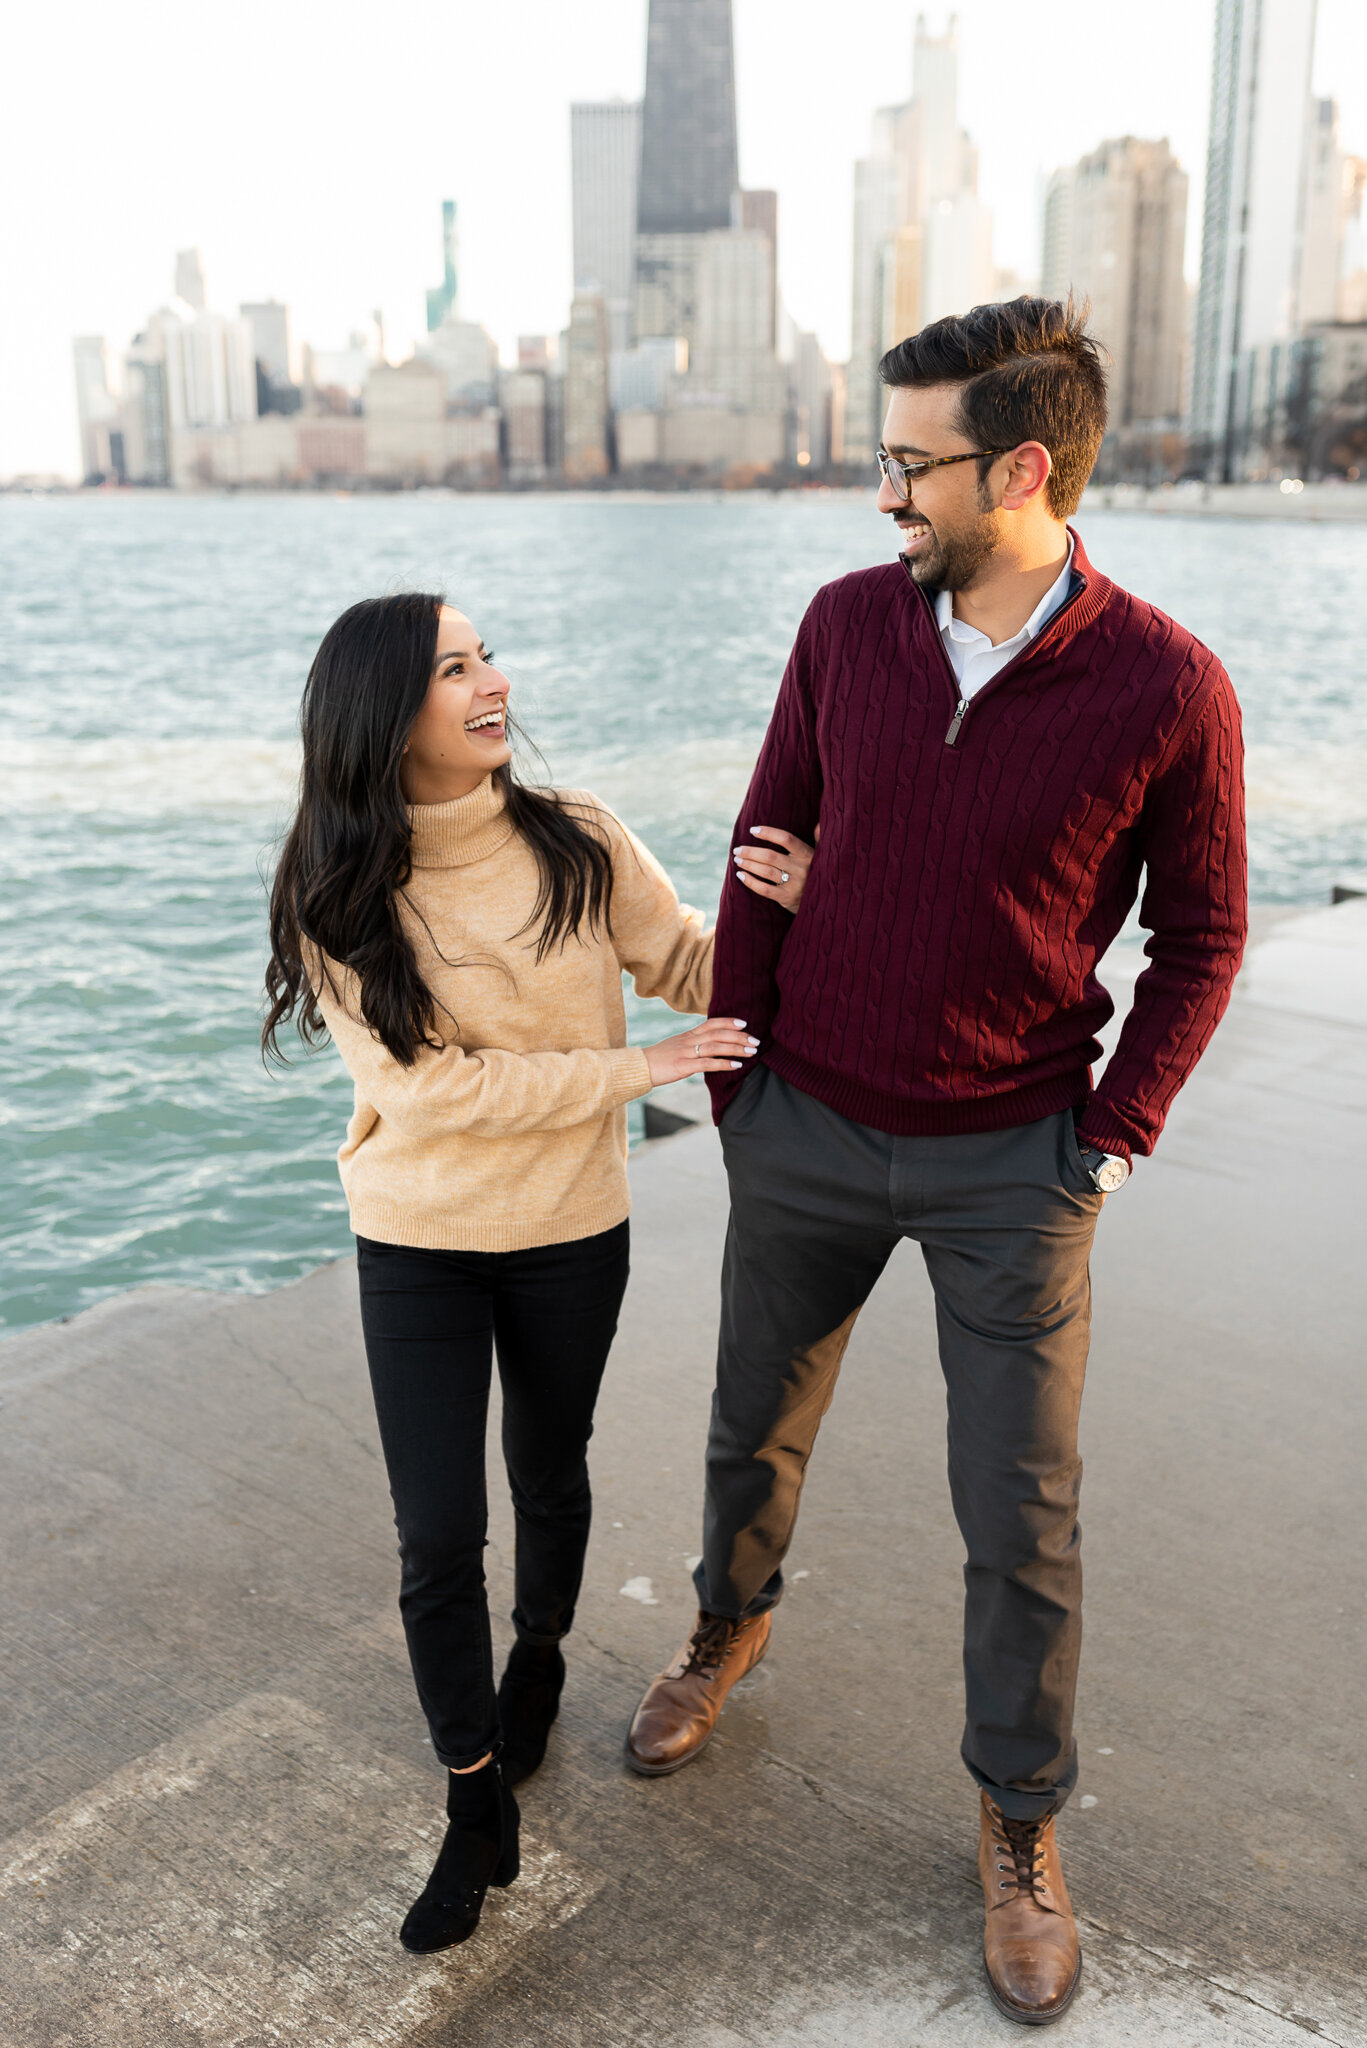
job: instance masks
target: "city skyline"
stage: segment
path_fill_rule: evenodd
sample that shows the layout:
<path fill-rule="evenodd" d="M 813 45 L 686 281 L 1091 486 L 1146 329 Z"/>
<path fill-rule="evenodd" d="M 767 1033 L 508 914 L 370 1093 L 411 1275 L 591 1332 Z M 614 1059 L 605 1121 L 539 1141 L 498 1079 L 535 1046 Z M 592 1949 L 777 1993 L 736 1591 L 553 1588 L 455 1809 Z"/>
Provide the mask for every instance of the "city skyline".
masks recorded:
<path fill-rule="evenodd" d="M 422 290 L 434 276 L 431 219 L 437 201 L 451 191 L 460 201 L 463 303 L 492 330 L 509 362 L 517 331 L 558 331 L 570 296 L 569 101 L 641 92 L 644 79 L 644 0 L 596 0 L 598 38 L 586 36 L 563 72 L 550 48 L 530 87 L 524 63 L 510 107 L 553 105 L 556 119 L 513 118 L 497 171 L 460 169 L 477 151 L 466 123 L 439 122 L 409 162 L 372 171 L 366 201 L 347 206 L 353 173 L 336 172 L 337 203 L 320 216 L 308 186 L 286 193 L 283 211 L 294 223 L 285 261 L 280 211 L 263 213 L 245 245 L 241 218 L 251 215 L 252 178 L 243 170 L 238 212 L 220 190 L 211 206 L 195 200 L 220 114 L 211 108 L 203 148 L 171 187 L 131 183 L 126 204 L 102 187 L 45 253 L 26 248 L 22 223 L 11 219 L 7 232 L 12 293 L 0 344 L 6 353 L 0 392 L 0 472 L 76 469 L 69 391 L 69 334 L 105 331 L 117 349 L 169 287 L 164 240 L 151 271 L 146 238 L 156 221 L 175 221 L 170 246 L 203 246 L 216 305 L 280 298 L 292 306 L 297 332 L 324 346 L 342 341 L 379 303 L 397 358 L 424 329 Z M 778 18 L 767 0 L 736 0 L 736 64 L 743 184 L 777 187 L 781 228 L 780 280 L 790 313 L 838 360 L 848 347 L 851 183 L 875 107 L 906 97 L 917 6 L 882 6 L 876 51 L 868 38 L 872 10 L 862 5 L 789 7 L 781 46 L 763 33 Z M 996 259 L 1019 269 L 1025 217 L 1035 274 L 1044 172 L 1121 132 L 1167 136 L 1192 183 L 1192 213 L 1199 214 L 1214 0 L 1182 9 L 1183 75 L 1161 101 L 1149 89 L 1141 123 L 1123 92 L 1097 89 L 1084 109 L 1050 94 L 1048 131 L 1016 100 L 1035 168 L 1006 191 L 991 166 L 1001 163 L 1005 16 L 994 0 L 963 0 L 959 8 L 960 116 L 981 152 L 980 194 L 996 216 Z M 1360 31 L 1337 0 L 1321 0 L 1321 45 L 1313 85 L 1340 98 L 1344 147 L 1363 148 L 1362 81 L 1338 62 Z M 514 5 L 476 35 L 473 11 L 452 12 L 496 72 L 511 16 L 538 12 Z M 412 190 L 422 161 L 447 162 L 410 216 L 391 195 Z M 509 211 L 530 177 L 541 197 L 518 217 L 517 262 L 508 263 Z M 824 190 L 819 206 L 792 168 L 796 148 L 810 161 Z M 255 120 L 258 139 L 270 128 L 271 96 L 264 81 Z M 951 9 L 925 8 L 931 33 L 943 32 Z M 1047 29 L 1061 10 L 1044 4 L 1028 11 Z M 493 218 L 505 227 L 497 259 L 488 245 Z M 985 28 L 996 30 L 997 54 L 984 60 Z M 134 253 L 110 275 L 120 248 Z M 1178 11 L 1159 0 L 1159 22 Z M 1190 234 L 1186 275 L 1196 275 Z M 1128 68 L 1144 78 L 1144 53 Z M 541 12 L 550 41 L 556 23 Z"/>

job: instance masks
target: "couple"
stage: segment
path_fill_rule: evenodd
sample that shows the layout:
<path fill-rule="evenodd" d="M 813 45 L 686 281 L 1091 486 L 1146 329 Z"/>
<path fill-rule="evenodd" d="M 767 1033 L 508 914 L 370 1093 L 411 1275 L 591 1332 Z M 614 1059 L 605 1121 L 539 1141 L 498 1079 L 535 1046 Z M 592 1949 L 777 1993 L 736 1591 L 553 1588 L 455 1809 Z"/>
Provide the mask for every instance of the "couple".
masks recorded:
<path fill-rule="evenodd" d="M 401 1940 L 429 1952 L 473 1933 L 486 1889 L 518 1875 L 518 1810 L 510 1788 L 539 1765 L 556 1712 L 590 1522 L 585 1446 L 627 1276 L 624 1104 L 664 1082 L 707 1074 L 732 1194 L 695 1630 L 648 1690 L 627 1734 L 627 1763 L 645 1776 L 676 1771 L 702 1750 L 730 1689 L 765 1653 L 808 1460 L 858 1311 L 900 1239 L 920 1244 L 936 1297 L 953 1503 L 966 1549 L 964 1761 L 977 1784 L 987 1977 L 1000 2010 L 1029 2025 L 1056 2019 L 1075 1992 L 1081 1960 L 1053 1825 L 1077 1775 L 1072 1719 L 1080 1630 L 1077 1423 L 1088 1345 L 1090 1243 L 1102 1203 L 1152 1144 L 1226 1005 L 1246 926 L 1239 713 L 1224 669 L 1189 633 L 1094 570 L 1066 519 L 1077 505 L 1106 428 L 1100 354 L 1071 305 L 1023 298 L 936 322 L 889 352 L 880 507 L 899 527 L 900 558 L 821 589 L 802 623 L 737 830 L 714 943 L 644 847 L 592 797 L 524 788 L 508 770 L 507 685 L 468 618 L 428 596 L 358 604 L 324 638 L 305 690 L 302 801 L 274 884 L 268 1039 L 292 1015 L 309 1039 L 330 1032 L 357 1086 L 340 1166 L 358 1242 L 362 1323 L 402 1549 L 401 1607 L 418 1691 L 447 1777 L 448 1834 Z M 483 1574 L 486 1408 L 494 1350 L 504 1389 L 503 1447 L 516 1513 L 516 1640 L 496 1689 Z M 1090 1071 L 1111 1005 L 1095 974 L 1142 881 L 1149 963 L 1099 1086 Z M 621 969 L 640 989 L 708 1022 L 644 1050 L 625 1046 Z"/>

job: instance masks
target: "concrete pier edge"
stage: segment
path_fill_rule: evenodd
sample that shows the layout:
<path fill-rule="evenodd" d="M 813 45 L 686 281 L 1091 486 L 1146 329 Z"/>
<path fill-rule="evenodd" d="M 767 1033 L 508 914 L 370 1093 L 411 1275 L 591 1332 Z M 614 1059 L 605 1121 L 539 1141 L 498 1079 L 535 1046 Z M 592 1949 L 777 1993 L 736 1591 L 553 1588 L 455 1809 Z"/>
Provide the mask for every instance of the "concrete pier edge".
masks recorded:
<path fill-rule="evenodd" d="M 633 1284 L 594 1439 L 595 1531 L 562 1716 L 545 1769 L 525 1791 L 526 1869 L 466 1949 L 423 1961 L 398 1950 L 397 1921 L 440 1839 L 440 1789 L 394 1614 L 395 1549 L 346 1260 L 266 1297 L 146 1289 L 0 1344 L 0 1515 L 12 1564 L 3 1588 L 6 1837 L 0 1848 L 0 2038 L 7 2048 L 141 2048 L 141 2044 L 650 2044 L 650 2048 L 992 2043 L 1020 2038 L 990 2007 L 981 1978 L 972 1788 L 958 1761 L 960 1556 L 942 1472 L 944 1418 L 929 1294 L 914 1247 L 905 1246 L 863 1315 L 813 1461 L 770 1657 L 736 1693 L 709 1752 L 677 1779 L 644 1784 L 621 1768 L 620 1737 L 638 1691 L 688 1628 L 725 1194 L 714 1134 L 702 1126 L 645 1144 L 634 1158 Z M 1081 1781 L 1059 1829 L 1086 1950 L 1084 1987 L 1057 2037 L 1093 2044 L 1367 2044 L 1362 1962 L 1364 1603 L 1361 1223 L 1367 1168 L 1367 896 L 1270 925 L 1158 1150 L 1100 1219 L 1091 1377 L 1084 1412 L 1087 1623 L 1079 1717 Z M 500 1644 L 509 1638 L 511 1524 L 492 1435 L 489 1579 Z"/>

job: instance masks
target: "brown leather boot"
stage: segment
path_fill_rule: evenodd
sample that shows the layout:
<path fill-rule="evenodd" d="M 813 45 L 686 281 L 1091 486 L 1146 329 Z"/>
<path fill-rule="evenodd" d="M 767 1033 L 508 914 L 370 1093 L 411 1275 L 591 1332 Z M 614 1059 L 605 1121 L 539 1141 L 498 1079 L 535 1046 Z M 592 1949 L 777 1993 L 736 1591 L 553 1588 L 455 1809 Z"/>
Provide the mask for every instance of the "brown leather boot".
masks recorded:
<path fill-rule="evenodd" d="M 981 1796 L 979 1871 L 986 1904 L 984 1954 L 991 1995 L 1000 2012 L 1025 2024 L 1044 2025 L 1060 2017 L 1073 1998 L 1082 1972 L 1078 1932 L 1063 1878 L 1052 1816 L 1034 1823 L 1008 1819 L 984 1792 Z"/>
<path fill-rule="evenodd" d="M 651 1682 L 636 1712 L 625 1740 L 626 1763 L 641 1775 L 666 1775 L 683 1767 L 704 1749 L 731 1688 L 761 1660 L 767 1647 L 771 1625 L 771 1612 L 738 1621 L 700 1611 L 695 1629 L 673 1664 Z"/>

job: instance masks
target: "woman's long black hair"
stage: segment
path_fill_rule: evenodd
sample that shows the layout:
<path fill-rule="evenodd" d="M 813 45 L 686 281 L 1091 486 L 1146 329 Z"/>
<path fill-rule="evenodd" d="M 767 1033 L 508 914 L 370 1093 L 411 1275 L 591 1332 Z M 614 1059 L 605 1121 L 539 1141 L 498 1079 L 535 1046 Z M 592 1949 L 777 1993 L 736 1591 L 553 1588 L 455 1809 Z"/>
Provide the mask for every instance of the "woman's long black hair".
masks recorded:
<path fill-rule="evenodd" d="M 262 1033 L 263 1054 L 283 1061 L 277 1034 L 292 1018 L 305 1043 L 320 1043 L 327 1031 L 302 951 L 308 942 L 358 976 L 362 1017 L 398 1062 L 410 1066 L 425 1045 L 439 1050 L 438 1003 L 422 978 L 398 906 L 411 874 L 411 832 L 400 767 L 408 735 L 428 692 L 444 599 L 431 593 L 406 593 L 358 602 L 327 630 L 310 669 L 302 701 L 303 762 L 299 805 L 279 860 L 270 898 L 270 957 L 265 978 L 269 1006 Z M 607 843 L 554 795 L 519 783 L 506 764 L 494 771 L 513 827 L 532 848 L 540 874 L 539 895 L 525 931 L 539 925 L 536 961 L 584 927 L 610 929 L 611 859 Z"/>

